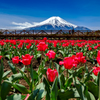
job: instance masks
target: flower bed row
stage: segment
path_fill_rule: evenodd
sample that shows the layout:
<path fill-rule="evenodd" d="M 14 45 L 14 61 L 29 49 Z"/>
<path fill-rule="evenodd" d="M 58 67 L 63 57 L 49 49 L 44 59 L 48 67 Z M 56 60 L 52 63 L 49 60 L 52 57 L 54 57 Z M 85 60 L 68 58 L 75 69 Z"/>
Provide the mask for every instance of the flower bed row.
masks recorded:
<path fill-rule="evenodd" d="M 44 98 L 46 99 L 44 100 L 67 100 L 71 98 L 74 98 L 84 100 L 95 100 L 99 99 L 100 100 L 100 66 L 99 68 L 100 62 L 100 41 L 98 40 L 49 40 L 46 38 L 42 39 L 44 40 L 28 40 L 30 39 L 24 40 L 0 40 L 0 99 L 3 100 L 40 100 Z M 34 57 L 37 61 L 40 57 L 40 61 L 39 66 L 37 70 L 34 70 L 32 60 Z M 10 70 L 4 72 L 4 68 L 3 61 L 5 58 L 8 59 L 8 64 L 10 68 Z M 25 81 L 28 85 L 29 88 L 26 88 L 24 85 L 20 84 L 21 79 L 25 80 Z M 87 61 L 90 61 L 94 66 L 93 68 L 89 69 L 87 65 Z M 23 64 L 23 67 L 21 68 L 16 67 L 19 63 Z M 49 67 L 44 67 L 47 62 L 49 63 Z M 13 91 L 13 95 L 8 94 L 12 91 Z M 58 62 L 57 62 L 59 58 L 63 58 Z M 8 74 L 12 73 L 10 76 Z M 83 63 L 83 66 L 79 66 L 82 65 Z"/>

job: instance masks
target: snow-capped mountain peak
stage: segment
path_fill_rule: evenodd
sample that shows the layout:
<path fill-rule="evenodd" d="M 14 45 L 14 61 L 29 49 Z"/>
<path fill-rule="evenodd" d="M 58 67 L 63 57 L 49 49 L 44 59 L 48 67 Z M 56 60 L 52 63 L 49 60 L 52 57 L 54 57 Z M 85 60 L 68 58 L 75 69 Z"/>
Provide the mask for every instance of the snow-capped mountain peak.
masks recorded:
<path fill-rule="evenodd" d="M 44 21 L 37 23 L 32 23 L 34 24 L 30 27 L 26 28 L 26 30 L 68 30 L 72 29 L 77 30 L 91 30 L 85 27 L 78 26 L 70 23 L 57 16 L 53 16 L 55 17 L 51 17 Z"/>
<path fill-rule="evenodd" d="M 71 27 L 76 28 L 77 26 L 66 21 L 59 17 L 52 17 L 48 18 L 48 19 L 37 24 L 34 25 L 37 25 L 35 26 L 40 25 L 38 26 L 45 25 L 49 24 L 52 25 L 54 28 L 55 26 L 60 27 L 58 26 L 63 27 L 66 25 L 69 27 Z"/>

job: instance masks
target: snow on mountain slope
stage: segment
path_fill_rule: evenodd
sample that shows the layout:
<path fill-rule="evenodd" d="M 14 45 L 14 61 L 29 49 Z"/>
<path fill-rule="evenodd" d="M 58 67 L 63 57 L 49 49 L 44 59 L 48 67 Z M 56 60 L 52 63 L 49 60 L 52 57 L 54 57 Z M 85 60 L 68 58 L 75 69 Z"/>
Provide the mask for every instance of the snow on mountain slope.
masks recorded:
<path fill-rule="evenodd" d="M 39 23 L 34 23 L 36 24 L 32 25 L 33 26 L 25 29 L 28 30 L 62 30 L 60 29 L 65 30 L 73 29 L 80 30 L 89 30 L 89 29 L 85 27 L 81 27 L 70 23 L 66 21 L 59 17 L 51 17 L 46 20 Z"/>
<path fill-rule="evenodd" d="M 77 26 L 66 21 L 59 17 L 50 17 L 50 18 L 42 22 L 35 24 L 34 27 L 38 26 L 47 25 L 48 24 L 54 26 L 52 27 L 59 26 L 57 27 L 61 26 L 64 27 L 66 25 L 70 27 L 70 26 L 76 28 Z"/>

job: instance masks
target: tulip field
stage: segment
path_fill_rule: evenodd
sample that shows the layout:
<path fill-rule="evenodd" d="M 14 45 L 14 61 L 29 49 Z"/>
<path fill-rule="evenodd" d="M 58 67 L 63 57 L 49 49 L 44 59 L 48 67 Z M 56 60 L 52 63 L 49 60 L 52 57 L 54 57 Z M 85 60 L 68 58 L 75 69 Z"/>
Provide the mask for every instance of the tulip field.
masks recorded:
<path fill-rule="evenodd" d="M 100 47 L 100 40 L 48 40 L 46 37 L 41 40 L 29 40 L 31 39 L 22 40 L 16 39 L 18 40 L 10 40 L 6 39 L 0 40 L 0 100 L 100 100 Z"/>

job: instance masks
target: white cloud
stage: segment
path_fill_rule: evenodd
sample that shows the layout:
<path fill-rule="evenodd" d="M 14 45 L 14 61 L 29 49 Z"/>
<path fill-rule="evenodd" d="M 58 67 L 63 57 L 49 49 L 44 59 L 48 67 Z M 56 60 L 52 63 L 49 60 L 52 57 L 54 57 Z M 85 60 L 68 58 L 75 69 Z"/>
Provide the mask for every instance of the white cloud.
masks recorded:
<path fill-rule="evenodd" d="M 25 16 L 20 16 L 12 15 L 4 14 L 0 14 L 0 29 L 21 29 L 33 26 L 33 25 L 37 24 L 37 22 L 40 21 L 44 20 L 45 19 L 35 17 Z M 38 21 L 36 22 L 34 21 Z"/>
<path fill-rule="evenodd" d="M 35 24 L 27 23 L 29 22 L 20 23 L 12 22 L 13 25 L 17 25 L 18 26 L 14 28 L 22 28 L 20 29 L 31 27 Z"/>
<path fill-rule="evenodd" d="M 22 29 L 26 28 L 33 27 L 39 24 L 40 23 L 34 22 L 31 23 L 27 22 L 22 23 L 12 22 L 13 25 L 16 25 L 16 27 L 11 27 L 14 29 Z"/>

